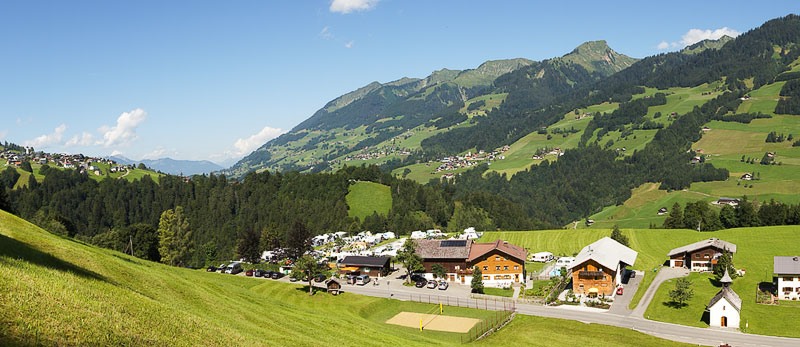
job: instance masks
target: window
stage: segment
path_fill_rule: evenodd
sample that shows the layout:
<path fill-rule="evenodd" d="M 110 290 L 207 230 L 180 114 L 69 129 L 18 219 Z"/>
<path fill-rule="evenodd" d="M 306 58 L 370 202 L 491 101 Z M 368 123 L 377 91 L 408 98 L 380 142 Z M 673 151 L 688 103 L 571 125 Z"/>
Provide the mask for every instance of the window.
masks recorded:
<path fill-rule="evenodd" d="M 486 271 L 488 271 L 488 266 L 483 266 L 483 270 Z"/>
<path fill-rule="evenodd" d="M 509 275 L 504 275 L 504 279 L 511 279 L 511 276 Z"/>
<path fill-rule="evenodd" d="M 484 275 L 483 278 L 484 280 L 488 280 L 491 278 L 487 275 Z"/>
<path fill-rule="evenodd" d="M 606 287 L 609 285 L 606 283 L 602 283 L 601 285 L 602 287 Z"/>
<path fill-rule="evenodd" d="M 496 271 L 499 271 L 500 270 L 500 266 L 498 266 L 500 265 L 496 266 Z"/>
<path fill-rule="evenodd" d="M 514 270 L 519 270 L 519 265 L 515 265 L 514 268 Z"/>
<path fill-rule="evenodd" d="M 694 254 L 694 258 L 698 258 L 699 259 L 700 258 L 700 254 Z"/>
<path fill-rule="evenodd" d="M 792 277 L 783 277 L 783 281 L 788 281 L 790 282 L 794 280 L 794 278 Z"/>
<path fill-rule="evenodd" d="M 495 261 L 500 261 L 500 257 L 498 256 L 496 256 L 495 259 Z"/>
<path fill-rule="evenodd" d="M 509 268 L 508 266 L 504 266 L 503 270 L 507 271 Z"/>
<path fill-rule="evenodd" d="M 709 257 L 709 255 L 708 254 L 704 254 L 703 257 L 704 259 L 708 259 Z"/>
<path fill-rule="evenodd" d="M 791 287 L 784 287 L 782 291 L 788 293 L 788 292 L 792 292 L 793 290 L 793 288 Z"/>
<path fill-rule="evenodd" d="M 501 280 L 502 278 L 502 276 L 500 275 L 496 275 L 495 278 L 495 280 Z"/>

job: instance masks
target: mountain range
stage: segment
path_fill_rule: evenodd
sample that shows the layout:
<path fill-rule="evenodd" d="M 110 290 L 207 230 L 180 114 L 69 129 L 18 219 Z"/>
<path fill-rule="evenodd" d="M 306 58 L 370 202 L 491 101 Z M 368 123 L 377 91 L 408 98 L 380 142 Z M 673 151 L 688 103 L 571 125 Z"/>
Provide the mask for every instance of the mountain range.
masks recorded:
<path fill-rule="evenodd" d="M 188 176 L 198 174 L 204 174 L 222 170 L 223 167 L 215 163 L 205 160 L 200 161 L 186 160 L 178 160 L 169 158 L 134 160 L 119 155 L 108 157 L 121 164 L 128 165 L 141 163 L 150 168 L 157 171 L 174 175 L 184 175 Z"/>

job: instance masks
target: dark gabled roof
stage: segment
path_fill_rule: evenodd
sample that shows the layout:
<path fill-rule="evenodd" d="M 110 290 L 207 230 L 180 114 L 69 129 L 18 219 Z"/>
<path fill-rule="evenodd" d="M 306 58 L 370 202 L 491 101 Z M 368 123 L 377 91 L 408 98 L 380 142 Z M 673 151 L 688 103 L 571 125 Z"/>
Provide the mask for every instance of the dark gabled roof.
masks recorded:
<path fill-rule="evenodd" d="M 774 256 L 774 273 L 781 275 L 793 275 L 800 274 L 800 257 L 796 256 Z"/>
<path fill-rule="evenodd" d="M 456 243 L 450 241 L 457 241 L 455 240 L 410 240 L 406 242 L 416 242 L 416 252 L 423 260 L 428 259 L 458 259 L 465 260 L 469 257 L 472 241 L 468 240 L 462 243 L 460 242 Z M 441 246 L 443 242 L 445 246 Z"/>
<path fill-rule="evenodd" d="M 691 244 L 673 249 L 669 252 L 668 256 L 678 255 L 686 252 L 690 252 L 705 248 L 710 246 L 720 250 L 724 249 L 732 253 L 736 253 L 737 247 L 735 244 L 722 240 L 715 238 L 711 238 L 706 240 L 702 240 Z"/>
<path fill-rule="evenodd" d="M 724 298 L 738 311 L 740 311 L 742 302 L 741 298 L 731 289 L 727 286 L 724 286 L 710 301 L 707 307 L 710 309 L 713 306 L 720 300 Z"/>
<path fill-rule="evenodd" d="M 344 266 L 353 266 L 376 267 L 388 267 L 390 257 L 386 256 L 375 257 L 363 256 L 347 256 L 340 262 Z"/>

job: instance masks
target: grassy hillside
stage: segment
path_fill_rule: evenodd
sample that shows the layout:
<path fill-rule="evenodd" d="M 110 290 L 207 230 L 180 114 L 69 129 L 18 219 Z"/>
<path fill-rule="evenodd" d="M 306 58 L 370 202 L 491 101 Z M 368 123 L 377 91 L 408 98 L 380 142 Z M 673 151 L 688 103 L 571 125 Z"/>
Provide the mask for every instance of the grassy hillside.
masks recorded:
<path fill-rule="evenodd" d="M 800 331 L 786 329 L 782 322 L 792 320 L 800 313 L 800 307 L 759 305 L 754 303 L 757 284 L 764 281 L 772 282 L 773 255 L 800 255 L 800 244 L 789 241 L 796 238 L 798 228 L 794 226 L 777 227 L 741 228 L 709 232 L 697 232 L 688 230 L 638 229 L 623 229 L 623 233 L 629 237 L 631 248 L 639 252 L 634 268 L 645 271 L 643 281 L 633 299 L 637 304 L 656 274 L 652 271 L 668 260 L 667 254 L 671 249 L 712 237 L 718 238 L 737 244 L 738 248 L 734 258 L 734 266 L 747 272 L 745 277 L 735 280 L 733 288 L 743 300 L 742 322 L 749 322 L 748 333 L 800 337 Z M 549 251 L 555 254 L 571 255 L 579 252 L 582 247 L 604 236 L 610 235 L 610 229 L 582 229 L 520 232 L 486 232 L 480 241 L 492 241 L 499 238 L 526 247 L 530 252 Z M 694 326 L 706 326 L 700 322 L 705 305 L 719 289 L 711 284 L 706 275 L 694 275 L 695 296 L 684 309 L 673 309 L 664 305 L 668 292 L 674 284 L 670 283 L 660 289 L 646 314 L 652 319 Z"/>
<path fill-rule="evenodd" d="M 385 325 L 385 319 L 400 311 L 428 312 L 430 305 L 412 303 L 347 294 L 336 297 L 320 293 L 310 298 L 301 285 L 169 267 L 145 261 L 50 234 L 12 215 L 0 211 L 0 345 L 49 345 L 246 346 L 316 346 L 347 341 L 347 345 L 374 346 L 390 344 L 409 346 L 454 345 L 460 341 L 457 334 L 427 331 L 421 334 L 417 329 Z M 479 343 L 483 345 L 507 345 L 509 340 L 528 339 L 529 345 L 552 346 L 552 340 L 592 344 L 599 333 L 607 334 L 602 341 L 609 346 L 662 346 L 679 345 L 625 329 L 533 317 L 520 317 L 498 334 Z M 449 308 L 449 314 L 484 319 L 486 311 Z M 530 336 L 547 336 L 547 339 L 531 340 Z"/>
<path fill-rule="evenodd" d="M 350 185 L 348 194 L 346 196 L 346 201 L 349 208 L 349 215 L 352 217 L 358 217 L 361 221 L 366 217 L 371 215 L 376 212 L 381 215 L 387 215 L 392 205 L 392 198 L 390 188 L 391 187 L 373 182 L 361 181 Z"/>

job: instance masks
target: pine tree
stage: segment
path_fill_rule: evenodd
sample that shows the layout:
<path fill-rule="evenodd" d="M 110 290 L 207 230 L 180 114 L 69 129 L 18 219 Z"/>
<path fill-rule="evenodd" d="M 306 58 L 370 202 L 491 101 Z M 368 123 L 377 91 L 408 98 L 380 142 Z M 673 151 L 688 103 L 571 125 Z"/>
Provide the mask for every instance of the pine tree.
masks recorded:
<path fill-rule="evenodd" d="M 685 278 L 679 278 L 675 284 L 675 288 L 669 291 L 669 296 L 671 301 L 679 308 L 683 307 L 685 302 L 691 299 L 694 293 L 692 287 L 692 282 Z"/>
<path fill-rule="evenodd" d="M 159 237 L 159 252 L 163 263 L 174 266 L 182 266 L 187 264 L 191 253 L 191 236 L 192 232 L 187 219 L 184 215 L 184 211 L 182 206 L 177 206 L 174 210 L 168 209 L 161 214 L 158 231 Z"/>
<path fill-rule="evenodd" d="M 731 278 L 734 279 L 738 277 L 738 274 L 734 266 L 732 257 L 732 253 L 726 249 L 724 249 L 721 255 L 717 260 L 717 264 L 714 265 L 713 271 L 714 275 L 717 280 L 721 279 L 724 275 L 725 271 L 727 270 Z"/>
<path fill-rule="evenodd" d="M 473 293 L 477 293 L 482 294 L 484 289 L 482 272 L 480 268 L 476 266 L 473 271 L 471 283 L 471 292 Z"/>
<path fill-rule="evenodd" d="M 623 234 L 622 233 L 618 226 L 618 225 L 615 224 L 612 230 L 610 237 L 614 240 L 625 246 L 629 246 L 629 242 L 628 237 Z"/>
<path fill-rule="evenodd" d="M 676 201 L 673 205 L 668 216 L 665 220 L 663 224 L 663 228 L 670 229 L 675 229 L 683 227 L 683 216 L 681 206 Z"/>

